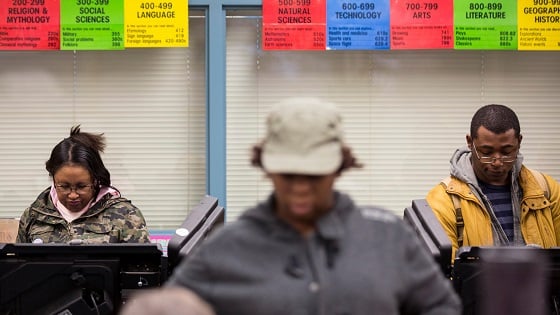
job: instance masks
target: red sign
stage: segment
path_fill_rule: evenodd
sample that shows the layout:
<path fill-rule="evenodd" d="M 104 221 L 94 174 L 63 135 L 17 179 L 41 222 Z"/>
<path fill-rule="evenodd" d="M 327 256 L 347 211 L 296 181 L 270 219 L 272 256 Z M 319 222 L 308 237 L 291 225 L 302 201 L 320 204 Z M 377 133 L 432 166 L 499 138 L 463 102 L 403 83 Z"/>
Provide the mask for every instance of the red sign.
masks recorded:
<path fill-rule="evenodd" d="M 405 0 L 391 0 L 391 49 L 453 49 L 454 45 L 453 40 L 453 0 L 417 0 L 413 1 Z"/>
<path fill-rule="evenodd" d="M 324 50 L 326 47 L 326 4 L 325 0 L 263 0 L 263 33 L 262 37 L 264 50 Z"/>
<path fill-rule="evenodd" d="M 60 0 L 0 0 L 0 50 L 57 50 L 60 46 Z"/>

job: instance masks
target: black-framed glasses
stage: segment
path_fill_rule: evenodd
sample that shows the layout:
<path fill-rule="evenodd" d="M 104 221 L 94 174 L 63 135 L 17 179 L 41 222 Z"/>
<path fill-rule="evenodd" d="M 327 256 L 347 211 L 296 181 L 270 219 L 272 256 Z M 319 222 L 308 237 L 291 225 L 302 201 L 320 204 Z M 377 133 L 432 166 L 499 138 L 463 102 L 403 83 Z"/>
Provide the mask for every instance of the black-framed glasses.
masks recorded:
<path fill-rule="evenodd" d="M 86 194 L 90 192 L 93 185 L 91 184 L 79 184 L 74 186 L 70 185 L 62 184 L 55 184 L 55 188 L 59 193 L 64 194 L 69 194 L 73 191 L 77 192 L 76 193 L 76 194 L 81 195 Z"/>
<path fill-rule="evenodd" d="M 516 150 L 515 155 L 504 155 L 499 157 L 487 156 L 479 156 L 478 151 L 474 142 L 473 140 L 472 144 L 473 144 L 474 151 L 478 160 L 482 163 L 487 164 L 492 164 L 495 160 L 499 160 L 503 163 L 510 163 L 514 162 L 517 158 L 517 155 L 519 150 Z"/>

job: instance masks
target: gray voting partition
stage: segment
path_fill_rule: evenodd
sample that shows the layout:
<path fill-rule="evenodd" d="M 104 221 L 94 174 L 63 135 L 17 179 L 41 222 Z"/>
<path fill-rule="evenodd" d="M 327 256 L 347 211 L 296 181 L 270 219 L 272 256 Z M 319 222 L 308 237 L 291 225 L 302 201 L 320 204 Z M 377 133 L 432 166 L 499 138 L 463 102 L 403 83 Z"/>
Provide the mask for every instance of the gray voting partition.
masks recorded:
<path fill-rule="evenodd" d="M 169 273 L 171 273 L 176 265 L 187 256 L 213 231 L 218 227 L 224 224 L 225 220 L 225 212 L 224 208 L 218 205 L 218 199 L 212 196 L 206 195 L 191 211 L 169 240 L 168 247 L 168 263 Z"/>
<path fill-rule="evenodd" d="M 408 223 L 416 233 L 425 247 L 431 254 L 440 266 L 442 271 L 446 277 L 450 277 L 452 265 L 452 245 L 450 240 L 443 228 L 425 199 L 416 199 L 418 200 L 413 200 L 410 207 L 405 208 L 403 217 L 404 221 Z"/>

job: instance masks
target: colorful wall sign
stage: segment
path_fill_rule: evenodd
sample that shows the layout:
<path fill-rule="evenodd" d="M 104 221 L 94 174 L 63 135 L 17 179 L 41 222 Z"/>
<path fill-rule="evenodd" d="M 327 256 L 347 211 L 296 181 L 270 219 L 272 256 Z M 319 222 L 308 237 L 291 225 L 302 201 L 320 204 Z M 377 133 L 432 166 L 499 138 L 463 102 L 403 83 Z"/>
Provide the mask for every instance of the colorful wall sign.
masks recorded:
<path fill-rule="evenodd" d="M 517 5 L 516 1 L 508 0 L 454 0 L 455 49 L 471 49 L 517 50 Z"/>
<path fill-rule="evenodd" d="M 379 49 L 383 50 L 390 48 L 390 0 L 327 0 L 327 28 L 328 34 L 327 49 L 338 50 Z"/>
<path fill-rule="evenodd" d="M 54 50 L 59 49 L 60 22 L 60 0 L 0 0 L 0 50 Z"/>
<path fill-rule="evenodd" d="M 263 43 L 262 48 L 265 50 L 325 50 L 325 4 L 324 0 L 263 0 L 267 3 L 263 7 L 263 26 L 262 39 Z"/>
<path fill-rule="evenodd" d="M 267 50 L 346 50 L 399 49 L 560 50 L 560 0 L 263 0 L 262 49 Z M 138 47 L 188 47 L 188 2 L 184 0 L 0 0 L 0 50 L 117 50 Z"/>
<path fill-rule="evenodd" d="M 185 0 L 159 0 L 155 1 L 137 0 L 125 0 L 125 47 L 188 47 L 188 6 Z"/>
<path fill-rule="evenodd" d="M 560 0 L 518 0 L 518 16 L 519 37 L 518 50 L 560 50 Z"/>
<path fill-rule="evenodd" d="M 124 8 L 123 0 L 65 0 L 61 2 L 61 50 L 117 50 L 124 49 L 124 16 L 123 12 Z"/>
<path fill-rule="evenodd" d="M 453 5 L 452 1 L 446 0 L 391 0 L 391 49 L 449 49 L 453 48 Z"/>

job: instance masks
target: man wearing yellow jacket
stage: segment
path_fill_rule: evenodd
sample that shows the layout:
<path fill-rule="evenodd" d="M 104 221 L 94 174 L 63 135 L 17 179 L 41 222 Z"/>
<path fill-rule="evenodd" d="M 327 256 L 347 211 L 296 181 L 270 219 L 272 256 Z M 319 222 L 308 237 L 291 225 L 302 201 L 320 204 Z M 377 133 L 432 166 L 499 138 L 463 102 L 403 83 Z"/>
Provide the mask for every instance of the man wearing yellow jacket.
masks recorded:
<path fill-rule="evenodd" d="M 492 104 L 481 107 L 474 115 L 471 122 L 470 134 L 466 136 L 467 146 L 456 150 L 450 161 L 450 176 L 437 185 L 428 193 L 426 198 L 451 240 L 453 247 L 453 257 L 460 246 L 489 246 L 528 245 L 547 248 L 560 245 L 560 185 L 556 180 L 545 174 L 529 169 L 523 165 L 523 157 L 519 151 L 522 138 L 519 121 L 515 113 L 509 108 L 503 105 Z"/>

